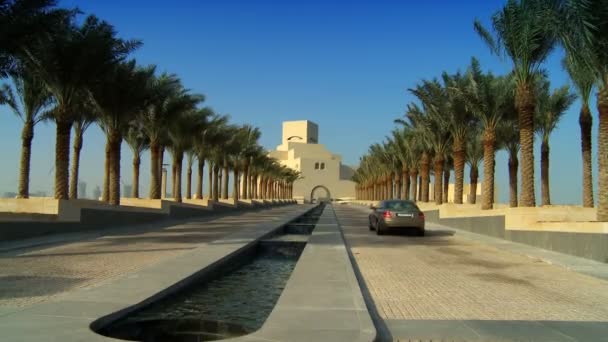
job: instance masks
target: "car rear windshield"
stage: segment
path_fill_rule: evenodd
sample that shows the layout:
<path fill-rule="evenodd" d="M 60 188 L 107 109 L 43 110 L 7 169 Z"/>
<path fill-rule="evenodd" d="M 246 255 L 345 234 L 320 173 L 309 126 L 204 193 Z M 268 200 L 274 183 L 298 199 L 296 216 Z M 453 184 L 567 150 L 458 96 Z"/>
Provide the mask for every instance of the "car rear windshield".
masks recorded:
<path fill-rule="evenodd" d="M 385 202 L 384 206 L 386 209 L 395 210 L 407 210 L 409 209 L 418 210 L 418 208 L 414 203 L 406 201 L 387 201 L 389 202 Z"/>

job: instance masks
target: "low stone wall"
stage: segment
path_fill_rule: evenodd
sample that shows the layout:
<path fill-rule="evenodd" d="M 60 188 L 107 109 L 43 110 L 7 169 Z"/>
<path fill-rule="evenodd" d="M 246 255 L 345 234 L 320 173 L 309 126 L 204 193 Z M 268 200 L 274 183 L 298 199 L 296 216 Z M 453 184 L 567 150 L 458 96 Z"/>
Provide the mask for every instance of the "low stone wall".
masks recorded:
<path fill-rule="evenodd" d="M 505 216 L 485 216 L 440 218 L 439 210 L 424 211 L 427 222 L 435 222 L 443 225 L 476 233 L 504 239 L 562 253 L 576 256 L 603 262 L 608 262 L 608 234 L 600 233 L 561 232 L 553 231 L 543 231 L 516 229 L 505 229 Z"/>
<path fill-rule="evenodd" d="M 36 237 L 45 235 L 97 230 L 122 226 L 160 221 L 170 219 L 180 219 L 228 213 L 237 211 L 254 210 L 260 207 L 247 204 L 230 205 L 225 203 L 212 203 L 208 206 L 162 200 L 130 199 L 120 201 L 125 204 L 117 207 L 108 205 L 102 202 L 87 200 L 58 200 L 46 199 L 34 199 L 30 205 L 25 205 L 21 201 L 30 201 L 31 199 L 18 200 L 14 199 L 4 201 L 2 208 L 16 208 L 15 204 L 23 210 L 40 210 L 50 212 L 43 214 L 43 220 L 38 217 L 42 214 L 22 212 L 15 214 L 0 216 L 0 241 L 15 240 Z M 281 201 L 265 202 L 264 207 L 292 204 L 296 201 Z"/>

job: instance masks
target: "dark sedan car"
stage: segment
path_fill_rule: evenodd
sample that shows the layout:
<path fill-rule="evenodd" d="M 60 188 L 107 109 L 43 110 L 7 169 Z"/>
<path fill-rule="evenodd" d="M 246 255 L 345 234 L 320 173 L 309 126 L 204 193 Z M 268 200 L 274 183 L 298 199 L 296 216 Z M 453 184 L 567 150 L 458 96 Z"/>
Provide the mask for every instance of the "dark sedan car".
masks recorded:
<path fill-rule="evenodd" d="M 370 230 L 376 230 L 378 235 L 382 235 L 392 228 L 412 228 L 416 229 L 419 236 L 424 236 L 425 232 L 425 220 L 424 213 L 418 208 L 414 202 L 405 200 L 387 200 L 385 201 L 381 201 L 377 207 L 373 206 L 371 207 L 372 211 L 369 216 L 369 226 Z"/>

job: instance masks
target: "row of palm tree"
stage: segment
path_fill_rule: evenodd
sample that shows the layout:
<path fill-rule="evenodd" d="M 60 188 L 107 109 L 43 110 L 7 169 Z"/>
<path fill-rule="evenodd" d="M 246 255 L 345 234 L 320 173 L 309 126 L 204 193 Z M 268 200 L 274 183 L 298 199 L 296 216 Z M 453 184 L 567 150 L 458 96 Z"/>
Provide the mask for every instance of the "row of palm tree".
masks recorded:
<path fill-rule="evenodd" d="M 58 8 L 53 0 L 0 0 L 0 28 L 3 33 L 0 43 L 0 77 L 10 77 L 12 85 L 4 84 L 0 90 L 0 104 L 7 104 L 23 122 L 21 163 L 18 197 L 28 198 L 31 150 L 35 124 L 43 120 L 53 121 L 56 127 L 55 172 L 55 199 L 75 199 L 77 195 L 79 161 L 86 130 L 94 123 L 101 128 L 106 138 L 102 200 L 115 205 L 120 203 L 121 144 L 125 140 L 133 152 L 133 197 L 139 197 L 139 174 L 142 152 L 150 149 L 150 199 L 161 199 L 161 176 L 164 152 L 169 152 L 172 158 L 173 198 L 182 202 L 182 172 L 184 155 L 187 159 L 186 199 L 192 197 L 192 168 L 194 161 L 199 161 L 195 198 L 202 198 L 204 162 L 208 162 L 210 199 L 228 198 L 229 171 L 233 172 L 232 198 L 289 198 L 294 181 L 299 177 L 298 173 L 269 158 L 259 144 L 260 130 L 251 126 L 230 124 L 227 116 L 214 113 L 212 109 L 201 106 L 205 97 L 186 89 L 177 75 L 166 73 L 158 74 L 155 66 L 142 66 L 128 56 L 143 43 L 119 38 L 113 26 L 91 14 L 79 22 L 79 11 Z M 72 130 L 75 134 L 70 171 L 70 145 Z M 5 40 L 5 31 L 11 39 Z"/>
<path fill-rule="evenodd" d="M 452 159 L 455 177 L 454 203 L 463 203 L 464 164 L 469 163 L 471 190 L 469 200 L 474 204 L 478 173 L 478 164 L 483 160 L 484 165 L 482 209 L 492 209 L 494 198 L 495 153 L 497 149 L 505 149 L 509 155 L 510 206 L 536 206 L 534 167 L 534 139 L 537 135 L 541 140 L 541 205 L 550 205 L 549 166 L 549 136 L 576 96 L 565 86 L 551 91 L 543 65 L 550 53 L 559 46 L 565 50 L 564 66 L 582 103 L 579 119 L 581 134 L 583 181 L 583 206 L 593 207 L 591 140 L 592 115 L 589 105 L 592 90 L 597 87 L 597 103 L 599 115 L 598 151 L 599 195 L 597 219 L 603 221 L 608 220 L 608 24 L 608 2 L 600 0 L 510 0 L 491 17 L 492 29 L 488 30 L 476 19 L 473 27 L 494 54 L 510 59 L 513 71 L 504 77 L 483 72 L 475 58 L 464 73 L 449 74 L 444 72 L 439 79 L 423 80 L 410 91 L 418 101 L 408 104 L 405 118 L 396 120 L 401 124 L 383 144 L 374 144 L 363 158 L 356 176 L 358 197 L 362 199 L 381 199 L 393 197 L 392 189 L 397 188 L 397 195 L 427 202 L 432 162 L 435 197 L 435 203 L 440 204 L 446 200 L 445 183 L 449 178 Z M 521 168 L 521 194 L 517 193 L 517 168 Z"/>

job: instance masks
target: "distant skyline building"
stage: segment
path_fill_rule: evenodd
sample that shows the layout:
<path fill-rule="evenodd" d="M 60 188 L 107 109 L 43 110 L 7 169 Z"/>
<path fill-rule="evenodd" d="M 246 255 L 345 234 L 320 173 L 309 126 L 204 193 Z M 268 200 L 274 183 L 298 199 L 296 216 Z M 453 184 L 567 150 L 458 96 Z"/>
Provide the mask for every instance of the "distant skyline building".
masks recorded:
<path fill-rule="evenodd" d="M 99 185 L 97 185 L 93 191 L 93 199 L 98 200 L 100 199 L 102 194 Z"/>
<path fill-rule="evenodd" d="M 282 144 L 277 147 L 275 151 L 270 151 L 269 156 L 275 158 L 282 164 L 300 172 L 302 177 L 294 183 L 293 195 L 295 199 L 301 202 L 309 202 L 315 199 L 355 199 L 355 184 L 351 179 L 354 173 L 354 169 L 341 163 L 341 155 L 332 153 L 323 145 L 319 143 L 319 131 L 317 123 L 307 120 L 287 121 L 282 123 Z"/>
<path fill-rule="evenodd" d="M 5 192 L 3 195 L 4 198 L 16 198 L 17 194 L 16 192 Z"/>
<path fill-rule="evenodd" d="M 130 197 L 132 192 L 132 185 L 130 184 L 124 184 L 123 186 L 123 190 L 122 197 Z"/>
<path fill-rule="evenodd" d="M 83 199 L 87 198 L 87 190 L 86 192 L 87 187 L 87 183 L 83 181 L 80 181 L 78 184 L 78 198 L 82 198 Z"/>

